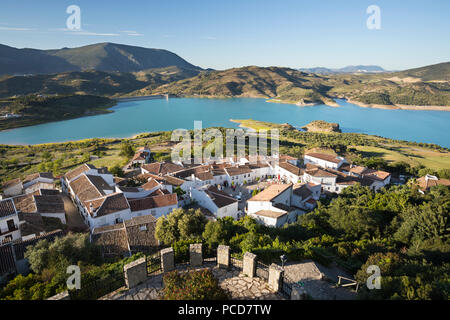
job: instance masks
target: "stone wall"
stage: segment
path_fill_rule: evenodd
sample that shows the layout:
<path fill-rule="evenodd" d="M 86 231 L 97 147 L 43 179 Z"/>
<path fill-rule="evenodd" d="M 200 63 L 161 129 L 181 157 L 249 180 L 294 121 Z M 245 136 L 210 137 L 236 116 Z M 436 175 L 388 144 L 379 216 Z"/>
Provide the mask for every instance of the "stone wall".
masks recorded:
<path fill-rule="evenodd" d="M 201 243 L 199 244 L 190 244 L 190 265 L 194 267 L 198 267 L 202 265 L 203 263 L 202 249 L 202 245 Z"/>
<path fill-rule="evenodd" d="M 146 258 L 141 258 L 134 261 L 124 266 L 124 272 L 125 284 L 129 290 L 130 289 L 133 288 L 147 280 L 147 265 Z"/>

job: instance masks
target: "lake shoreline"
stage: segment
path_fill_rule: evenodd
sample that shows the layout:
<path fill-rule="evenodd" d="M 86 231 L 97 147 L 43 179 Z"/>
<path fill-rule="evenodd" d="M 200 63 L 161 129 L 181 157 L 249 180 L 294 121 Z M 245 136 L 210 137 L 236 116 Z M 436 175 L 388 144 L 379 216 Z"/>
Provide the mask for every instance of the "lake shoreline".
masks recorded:
<path fill-rule="evenodd" d="M 290 123 L 296 128 L 315 120 L 322 120 L 332 123 L 341 123 L 344 132 L 363 133 L 382 136 L 387 138 L 432 143 L 442 146 L 448 146 L 448 138 L 442 135 L 448 122 L 449 113 L 443 113 L 437 116 L 432 113 L 428 117 L 425 112 L 410 113 L 403 115 L 397 115 L 401 112 L 391 113 L 395 119 L 391 119 L 389 110 L 373 110 L 368 120 L 366 111 L 356 111 L 359 107 L 341 98 L 335 101 L 341 106 L 337 108 L 329 108 L 325 105 L 319 105 L 314 108 L 298 108 L 292 104 L 268 105 L 265 99 L 237 98 L 225 99 L 191 99 L 178 97 L 168 101 L 157 99 L 144 100 L 127 103 L 128 98 L 123 105 L 119 102 L 113 109 L 109 109 L 110 115 L 97 115 L 81 117 L 83 120 L 72 119 L 34 126 L 25 127 L 8 130 L 0 133 L 0 143 L 12 145 L 33 145 L 57 142 L 77 141 L 92 138 L 135 138 L 139 135 L 153 132 L 174 130 L 176 128 L 190 127 L 195 120 L 202 120 L 205 127 L 241 128 L 246 131 L 257 130 L 283 129 L 287 126 L 286 122 Z M 405 135 L 413 124 L 419 125 L 427 118 L 432 124 L 427 127 L 427 133 Z M 267 121 L 278 124 L 270 128 L 258 123 Z M 242 124 L 240 119 L 247 119 Z M 247 122 L 252 119 L 254 123 Z"/>
<path fill-rule="evenodd" d="M 428 111 L 450 111 L 450 106 L 426 106 L 406 105 L 396 104 L 392 105 L 370 104 L 368 104 L 353 100 L 349 99 L 345 99 L 348 103 L 356 105 L 360 107 L 367 108 L 383 109 L 390 110 L 405 110 Z"/>

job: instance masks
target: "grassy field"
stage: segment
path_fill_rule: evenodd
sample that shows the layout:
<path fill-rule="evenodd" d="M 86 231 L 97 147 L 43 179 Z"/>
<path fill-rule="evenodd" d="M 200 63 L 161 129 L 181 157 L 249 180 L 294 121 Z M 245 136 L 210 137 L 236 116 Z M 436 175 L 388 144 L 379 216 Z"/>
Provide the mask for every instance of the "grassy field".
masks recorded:
<path fill-rule="evenodd" d="M 413 166 L 423 165 L 424 166 L 433 169 L 450 169 L 450 152 L 440 152 L 422 148 L 408 146 L 394 145 L 388 145 L 384 148 L 367 146 L 351 146 L 361 152 L 364 157 L 379 157 L 390 162 L 396 162 L 403 161 Z"/>
<path fill-rule="evenodd" d="M 246 128 L 258 131 L 258 130 L 283 129 L 290 125 L 284 124 L 279 124 L 249 119 L 242 120 L 230 119 L 230 121 L 236 123 L 240 124 L 240 127 L 245 128 Z"/>

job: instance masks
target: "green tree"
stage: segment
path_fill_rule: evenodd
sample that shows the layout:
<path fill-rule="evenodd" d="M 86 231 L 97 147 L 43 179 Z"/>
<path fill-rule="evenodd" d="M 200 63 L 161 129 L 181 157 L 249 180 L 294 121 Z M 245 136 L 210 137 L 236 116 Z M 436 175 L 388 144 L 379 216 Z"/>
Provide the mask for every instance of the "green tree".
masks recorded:
<path fill-rule="evenodd" d="M 115 176 L 122 177 L 124 176 L 124 172 L 120 166 L 118 165 L 116 165 L 110 168 L 109 169 L 110 172 Z"/>
<path fill-rule="evenodd" d="M 156 238 L 165 244 L 172 244 L 177 241 L 182 240 L 186 240 L 200 238 L 206 223 L 206 219 L 200 210 L 189 209 L 188 211 L 181 208 L 176 208 L 169 215 L 159 218 L 156 225 Z"/>
<path fill-rule="evenodd" d="M 135 151 L 131 143 L 127 142 L 123 142 L 120 149 L 120 156 L 126 157 L 128 158 L 133 156 L 135 152 Z"/>

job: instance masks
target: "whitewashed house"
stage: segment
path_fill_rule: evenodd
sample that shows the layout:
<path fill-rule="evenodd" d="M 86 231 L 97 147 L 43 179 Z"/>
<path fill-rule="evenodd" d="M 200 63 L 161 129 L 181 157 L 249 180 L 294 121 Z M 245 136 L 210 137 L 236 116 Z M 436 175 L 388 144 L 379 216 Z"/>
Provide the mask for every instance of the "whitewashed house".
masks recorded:
<path fill-rule="evenodd" d="M 39 173 L 28 175 L 24 178 L 23 183 L 23 188 L 25 193 L 32 193 L 40 189 L 53 189 L 54 187 L 54 177 L 52 173 L 48 172 L 43 172 L 45 173 Z"/>
<path fill-rule="evenodd" d="M 0 244 L 7 242 L 10 242 L 16 240 L 21 239 L 21 236 L 19 228 L 19 219 L 18 214 L 12 199 L 8 199 L 0 201 Z"/>
<path fill-rule="evenodd" d="M 150 149 L 146 146 L 145 146 L 138 149 L 133 157 L 130 162 L 130 165 L 135 166 L 140 166 L 149 163 L 151 157 L 151 153 Z"/>
<path fill-rule="evenodd" d="M 44 217 L 56 218 L 60 220 L 62 224 L 66 224 L 66 214 L 63 200 L 61 195 L 33 195 L 34 200 L 36 208 L 36 213 Z"/>
<path fill-rule="evenodd" d="M 61 183 L 62 191 L 66 193 L 69 193 L 69 186 L 70 182 L 74 180 L 80 176 L 84 173 L 89 174 L 94 174 L 98 171 L 97 170 L 94 165 L 87 164 L 83 164 L 69 171 L 68 171 L 65 175 L 61 177 Z"/>
<path fill-rule="evenodd" d="M 307 183 L 320 184 L 324 190 L 331 191 L 329 192 L 334 192 L 335 190 L 337 175 L 319 168 L 314 168 L 316 169 L 308 169 L 304 171 L 304 176 L 303 174 L 302 182 Z"/>
<path fill-rule="evenodd" d="M 298 184 L 300 185 L 295 185 L 293 189 L 292 196 L 291 205 L 305 210 L 310 210 L 314 209 L 316 205 L 316 201 L 313 196 L 313 193 L 308 186 L 308 184 Z"/>
<path fill-rule="evenodd" d="M 16 196 L 22 194 L 23 190 L 23 185 L 21 179 L 17 178 L 19 179 L 16 179 L 8 181 L 2 185 L 2 187 L 3 193 L 5 197 L 9 197 Z"/>
<path fill-rule="evenodd" d="M 340 166 L 347 162 L 344 158 L 327 154 L 317 153 L 308 153 L 304 155 L 304 164 L 310 164 L 317 165 L 323 168 L 328 168 L 337 170 Z"/>
<path fill-rule="evenodd" d="M 109 194 L 96 199 L 90 200 L 85 202 L 86 207 L 86 220 L 89 227 L 92 230 L 98 227 L 115 224 L 133 218 L 129 204 L 123 193 L 117 193 L 115 194 Z"/>
<path fill-rule="evenodd" d="M 274 166 L 274 172 L 278 180 L 287 181 L 291 183 L 295 184 L 300 182 L 302 178 L 304 170 L 288 162 L 280 162 Z"/>
<path fill-rule="evenodd" d="M 229 216 L 235 219 L 239 218 L 238 217 L 238 201 L 227 194 L 219 190 L 215 187 L 210 185 L 205 185 L 205 186 L 194 189 L 191 190 L 191 198 L 195 200 L 200 206 L 209 210 L 216 218 L 220 218 L 224 217 Z"/>
<path fill-rule="evenodd" d="M 151 215 L 157 219 L 162 216 L 166 216 L 175 209 L 178 208 L 178 200 L 176 194 L 162 194 L 155 196 L 150 197 L 135 199 L 130 199 L 128 200 L 130 207 L 131 213 L 133 217 L 140 216 Z"/>
<path fill-rule="evenodd" d="M 233 167 L 228 167 L 224 168 L 225 171 L 227 175 L 227 181 L 229 185 L 241 185 L 249 183 L 254 181 L 255 180 L 255 176 L 253 172 L 250 168 L 249 166 L 231 166 Z"/>
<path fill-rule="evenodd" d="M 283 226 L 286 223 L 291 223 L 296 221 L 298 215 L 304 212 L 299 208 L 291 205 L 292 193 L 292 184 L 273 184 L 251 198 L 247 202 L 247 215 L 255 218 L 258 222 L 268 226 L 279 227 Z"/>

